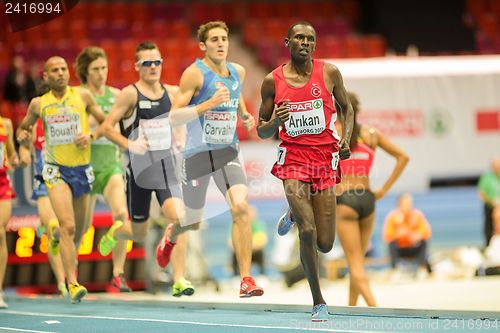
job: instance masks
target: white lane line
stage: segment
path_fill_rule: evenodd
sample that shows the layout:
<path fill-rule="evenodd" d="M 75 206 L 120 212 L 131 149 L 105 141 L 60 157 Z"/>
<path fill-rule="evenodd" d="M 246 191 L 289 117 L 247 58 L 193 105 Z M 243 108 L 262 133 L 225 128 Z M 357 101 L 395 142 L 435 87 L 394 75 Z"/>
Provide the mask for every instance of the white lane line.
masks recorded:
<path fill-rule="evenodd" d="M 78 315 L 57 314 L 51 313 L 38 313 L 7 310 L 3 310 L 2 313 L 6 313 L 18 315 L 41 317 L 59 317 L 68 318 L 91 319 L 111 320 L 120 321 L 136 321 L 162 323 L 166 323 L 192 325 L 204 326 L 227 327 L 253 328 L 258 329 L 283 330 L 319 331 L 328 332 L 359 333 L 373 333 L 381 331 L 365 330 L 361 330 L 357 329 L 351 330 L 343 328 L 335 329 L 336 324 L 335 319 L 322 323 L 314 323 L 306 321 L 291 320 L 295 324 L 292 326 L 272 326 L 254 325 L 234 324 L 218 323 L 196 322 L 161 319 L 139 318 L 114 317 L 100 316 Z M 399 333 L 395 331 L 391 331 L 394 333 Z"/>
<path fill-rule="evenodd" d="M 42 333 L 58 333 L 56 332 L 41 331 L 33 330 L 21 329 L 17 328 L 7 327 L 0 327 L 0 330 L 12 331 L 25 332 Z"/>

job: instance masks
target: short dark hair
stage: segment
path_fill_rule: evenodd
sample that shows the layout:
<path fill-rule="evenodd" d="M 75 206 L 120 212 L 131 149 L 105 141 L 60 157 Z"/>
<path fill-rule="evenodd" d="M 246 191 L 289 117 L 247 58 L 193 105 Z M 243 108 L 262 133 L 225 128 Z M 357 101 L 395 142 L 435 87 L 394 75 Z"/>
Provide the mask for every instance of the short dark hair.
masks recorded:
<path fill-rule="evenodd" d="M 152 50 L 156 49 L 159 50 L 158 46 L 153 42 L 149 41 L 145 41 L 141 43 L 136 47 L 135 55 L 136 59 L 136 62 L 139 61 L 139 57 L 138 56 L 139 52 L 146 50 Z"/>
<path fill-rule="evenodd" d="M 75 64 L 75 70 L 77 75 L 79 79 L 83 84 L 87 84 L 88 68 L 92 62 L 99 58 L 103 58 L 107 60 L 106 52 L 100 47 L 91 46 L 86 48 L 82 50 L 80 54 L 77 56 Z"/>
<path fill-rule="evenodd" d="M 289 27 L 287 34 L 287 38 L 290 38 L 291 36 L 292 31 L 295 26 L 300 25 L 309 26 L 314 29 L 313 25 L 310 22 L 304 20 L 296 22 Z"/>
<path fill-rule="evenodd" d="M 204 24 L 202 25 L 198 28 L 197 35 L 199 41 L 204 43 L 206 40 L 208 36 L 208 32 L 213 29 L 216 28 L 220 28 L 224 30 L 228 33 L 229 33 L 229 29 L 225 22 L 221 21 L 211 21 Z"/>

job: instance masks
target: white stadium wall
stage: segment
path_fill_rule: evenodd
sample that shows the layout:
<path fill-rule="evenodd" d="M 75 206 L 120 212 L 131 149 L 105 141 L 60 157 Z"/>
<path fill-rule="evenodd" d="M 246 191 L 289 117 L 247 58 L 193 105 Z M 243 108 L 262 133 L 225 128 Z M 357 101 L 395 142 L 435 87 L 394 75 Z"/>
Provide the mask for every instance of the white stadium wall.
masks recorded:
<path fill-rule="evenodd" d="M 343 75 L 346 88 L 358 94 L 360 101 L 360 122 L 375 126 L 390 137 L 408 153 L 411 159 L 407 169 L 395 185 L 395 190 L 424 190 L 428 187 L 432 178 L 472 177 L 478 175 L 489 168 L 489 163 L 493 155 L 500 155 L 500 56 L 454 56 L 452 57 L 419 57 L 415 58 L 403 57 L 350 60 L 328 60 L 336 65 Z M 388 154 L 378 152 L 371 184 L 376 187 L 381 185 L 392 169 L 394 161 Z"/>

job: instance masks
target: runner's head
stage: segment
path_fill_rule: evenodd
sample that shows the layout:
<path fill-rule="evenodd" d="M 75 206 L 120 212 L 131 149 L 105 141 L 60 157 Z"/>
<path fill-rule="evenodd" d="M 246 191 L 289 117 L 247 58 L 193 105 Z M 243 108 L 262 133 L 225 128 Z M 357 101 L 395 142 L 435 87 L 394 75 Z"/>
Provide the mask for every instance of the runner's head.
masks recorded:
<path fill-rule="evenodd" d="M 206 57 L 212 60 L 213 62 L 218 63 L 225 61 L 227 57 L 229 44 L 228 37 L 229 29 L 224 21 L 212 21 L 207 23 L 200 26 L 197 33 L 200 49 L 204 52 Z"/>
<path fill-rule="evenodd" d="M 292 60 L 292 61 L 297 62 L 301 62 L 310 61 L 312 58 L 312 53 L 314 52 L 316 43 L 316 33 L 314 28 L 309 22 L 305 21 L 300 21 L 291 25 L 288 31 L 287 36 L 285 39 L 285 45 L 289 48 Z"/>
<path fill-rule="evenodd" d="M 44 67 L 43 78 L 49 86 L 51 90 L 58 91 L 63 91 L 67 87 L 69 80 L 69 75 L 68 66 L 66 62 L 62 57 L 58 56 L 52 56 L 45 62 Z"/>
<path fill-rule="evenodd" d="M 80 81 L 84 84 L 89 84 L 98 88 L 106 83 L 108 72 L 108 62 L 106 52 L 101 48 L 92 46 L 84 49 L 78 56 L 75 63 L 75 67 L 76 73 Z"/>
<path fill-rule="evenodd" d="M 152 42 L 146 41 L 138 45 L 136 49 L 136 58 L 135 69 L 138 71 L 140 79 L 145 81 L 152 82 L 159 81 L 161 76 L 162 66 L 163 60 L 161 54 L 157 45 Z"/>

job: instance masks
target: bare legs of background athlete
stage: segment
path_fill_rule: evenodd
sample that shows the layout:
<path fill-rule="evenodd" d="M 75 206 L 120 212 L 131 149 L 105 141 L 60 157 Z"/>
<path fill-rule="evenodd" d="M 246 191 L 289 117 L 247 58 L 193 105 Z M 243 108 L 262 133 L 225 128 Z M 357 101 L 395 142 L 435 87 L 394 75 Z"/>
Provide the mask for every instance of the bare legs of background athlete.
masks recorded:
<path fill-rule="evenodd" d="M 0 308 L 6 308 L 8 307 L 3 298 L 3 289 L 4 277 L 6 272 L 8 255 L 7 247 L 6 232 L 6 228 L 11 215 L 12 209 L 12 199 L 6 199 L 4 200 L 0 200 Z"/>
<path fill-rule="evenodd" d="M 84 194 L 77 198 L 73 198 L 72 192 L 70 186 L 66 183 L 60 183 L 47 188 L 50 201 L 60 225 L 60 230 L 61 234 L 60 241 L 60 251 L 67 280 L 70 291 L 73 295 L 72 302 L 79 302 L 83 296 L 87 293 L 86 289 L 79 285 L 76 272 L 77 266 L 77 248 L 74 243 L 75 238 L 81 237 L 81 234 L 76 235 L 76 229 L 83 231 L 83 226 L 86 220 L 87 209 L 89 202 L 89 194 Z M 78 292 L 71 292 L 72 288 Z"/>
<path fill-rule="evenodd" d="M 357 211 L 346 205 L 337 205 L 337 230 L 344 253 L 349 266 L 349 276 L 350 280 L 349 291 L 349 306 L 355 306 L 360 293 L 368 306 L 376 306 L 375 299 L 370 288 L 364 265 L 365 256 L 374 227 L 375 212 L 360 220 Z"/>
<path fill-rule="evenodd" d="M 48 247 L 48 257 L 51 268 L 56 278 L 58 289 L 62 296 L 67 296 L 68 293 L 65 281 L 65 276 L 64 269 L 60 253 L 60 248 L 59 244 L 60 240 L 60 230 L 59 223 L 52 207 L 48 196 L 39 196 L 37 199 L 37 207 L 41 222 L 45 228 L 49 240 Z"/>
<path fill-rule="evenodd" d="M 122 232 L 129 234 L 131 233 L 131 224 L 128 218 L 127 204 L 124 189 L 125 186 L 122 174 L 115 174 L 110 177 L 103 191 L 103 195 L 106 202 L 111 211 L 111 214 L 114 222 L 113 227 L 107 232 L 114 236 L 115 229 L 122 228 Z M 118 238 L 116 243 L 112 249 L 113 271 L 113 277 L 112 284 L 121 291 L 126 292 L 130 292 L 131 290 L 124 277 L 124 269 L 126 258 L 126 250 L 127 240 Z M 97 197 L 95 195 L 91 195 L 89 209 L 87 215 L 87 220 L 85 230 L 92 224 L 92 220 Z"/>

